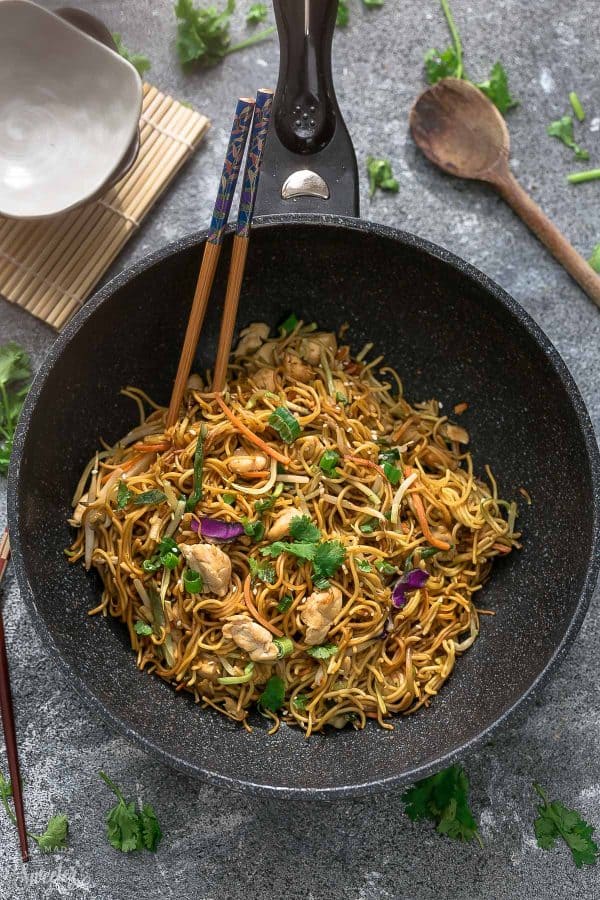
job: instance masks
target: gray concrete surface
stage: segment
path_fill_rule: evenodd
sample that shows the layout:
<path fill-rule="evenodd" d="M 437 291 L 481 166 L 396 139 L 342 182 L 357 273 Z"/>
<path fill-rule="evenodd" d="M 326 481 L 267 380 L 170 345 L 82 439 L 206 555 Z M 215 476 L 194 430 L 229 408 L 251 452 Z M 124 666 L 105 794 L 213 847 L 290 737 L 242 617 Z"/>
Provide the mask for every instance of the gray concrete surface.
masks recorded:
<path fill-rule="evenodd" d="M 175 898 L 350 898 L 354 900 L 475 898 L 599 898 L 600 869 L 576 870 L 565 848 L 545 853 L 536 848 L 531 825 L 535 812 L 530 783 L 537 778 L 566 803 L 577 807 L 600 829 L 600 730 L 597 637 L 600 609 L 597 598 L 565 663 L 539 697 L 498 732 L 494 741 L 464 760 L 473 784 L 473 806 L 480 818 L 484 847 L 457 845 L 436 835 L 427 824 L 412 824 L 404 815 L 398 793 L 330 806 L 259 801 L 186 779 L 158 765 L 93 718 L 47 656 L 32 629 L 10 570 L 5 583 L 7 628 L 30 825 L 39 826 L 53 811 L 64 810 L 72 820 L 69 851 L 52 857 L 35 856 L 25 869 L 20 861 L 12 828 L 0 818 L 0 900 Z M 597 426 L 600 422 L 600 313 L 490 191 L 441 176 L 417 154 L 407 134 L 407 110 L 422 85 L 422 53 L 428 46 L 447 44 L 446 28 L 435 0 L 386 0 L 383 10 L 367 10 L 352 0 L 352 25 L 335 40 L 335 73 L 339 98 L 356 145 L 362 178 L 362 214 L 404 227 L 453 249 L 501 283 L 542 325 L 571 368 Z M 598 19 L 594 0 L 566 4 L 560 0 L 455 0 L 453 7 L 462 32 L 469 72 L 480 78 L 494 60 L 502 58 L 521 106 L 509 114 L 514 167 L 524 184 L 585 255 L 599 239 L 598 184 L 568 187 L 564 174 L 576 166 L 568 150 L 545 135 L 546 124 L 566 111 L 568 91 L 577 88 L 589 115 L 579 134 L 599 165 L 600 93 L 597 77 Z M 170 0 L 78 0 L 152 59 L 151 79 L 162 88 L 192 102 L 214 120 L 209 139 L 120 258 L 118 267 L 207 222 L 234 97 L 276 79 L 277 49 L 275 40 L 229 59 L 213 70 L 183 75 L 174 56 L 174 19 Z M 96 773 L 104 766 L 129 792 L 155 804 L 166 834 L 158 854 L 119 855 L 106 844 L 102 822 L 110 799 Z M 20 341 L 39 361 L 54 339 L 51 330 L 0 300 L 0 337 Z M 364 166 L 368 153 L 390 158 L 401 185 L 399 193 L 368 200 Z M 5 520 L 5 483 L 0 479 L 0 526 Z M 244 33 L 242 11 L 250 0 L 242 0 L 234 31 Z M 577 478 L 577 472 L 557 472 L 557 478 Z"/>

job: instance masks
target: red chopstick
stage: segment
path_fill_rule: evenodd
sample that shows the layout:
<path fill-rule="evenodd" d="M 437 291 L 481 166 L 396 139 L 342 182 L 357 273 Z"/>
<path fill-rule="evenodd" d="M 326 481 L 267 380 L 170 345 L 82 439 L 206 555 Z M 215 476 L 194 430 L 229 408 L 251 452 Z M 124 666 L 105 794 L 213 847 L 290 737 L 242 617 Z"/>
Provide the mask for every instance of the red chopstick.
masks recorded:
<path fill-rule="evenodd" d="M 18 754 L 7 656 L 2 615 L 0 609 L 0 708 L 6 747 L 9 771 L 11 782 L 20 844 L 23 861 L 27 863 L 29 856 Z M 8 532 L 6 528 L 0 542 L 0 582 L 6 569 L 10 553 L 10 548 Z"/>

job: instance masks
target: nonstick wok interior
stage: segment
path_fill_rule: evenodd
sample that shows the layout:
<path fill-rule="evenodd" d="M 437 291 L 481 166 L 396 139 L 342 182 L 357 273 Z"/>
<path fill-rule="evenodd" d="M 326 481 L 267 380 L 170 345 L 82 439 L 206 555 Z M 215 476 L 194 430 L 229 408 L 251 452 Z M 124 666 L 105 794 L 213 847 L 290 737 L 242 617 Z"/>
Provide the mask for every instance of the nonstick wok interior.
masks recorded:
<path fill-rule="evenodd" d="M 73 536 L 66 522 L 79 473 L 103 437 L 112 443 L 136 423 L 137 410 L 118 390 L 129 383 L 167 404 L 201 254 L 200 237 L 189 237 L 118 277 L 86 306 L 57 341 L 30 394 L 17 438 L 9 504 L 11 535 L 20 585 L 44 639 L 69 670 L 72 683 L 112 723 L 169 762 L 211 780 L 288 794 L 304 791 L 320 796 L 357 794 L 376 787 L 410 782 L 484 734 L 526 694 L 580 625 L 595 578 L 597 448 L 580 396 L 558 355 L 524 312 L 498 288 L 454 257 L 411 236 L 357 221 L 308 217 L 288 223 L 263 221 L 253 232 L 238 326 L 256 320 L 279 323 L 291 310 L 329 330 L 349 322 L 348 337 L 356 351 L 368 340 L 401 374 L 409 400 L 438 398 L 449 415 L 458 401 L 470 404 L 460 421 L 469 430 L 478 471 L 489 462 L 504 497 L 518 499 L 524 547 L 496 565 L 479 603 L 497 615 L 482 617 L 481 635 L 429 709 L 397 721 L 393 733 L 370 726 L 363 732 L 347 730 L 305 739 L 301 731 L 284 727 L 270 738 L 260 718 L 253 735 L 137 669 L 125 630 L 117 621 L 87 617 L 87 610 L 98 603 L 99 580 L 78 565 L 70 568 L 63 553 Z M 226 245 L 199 351 L 202 366 L 212 362 L 230 245 Z M 529 508 L 517 490 L 523 485 L 534 501 Z"/>

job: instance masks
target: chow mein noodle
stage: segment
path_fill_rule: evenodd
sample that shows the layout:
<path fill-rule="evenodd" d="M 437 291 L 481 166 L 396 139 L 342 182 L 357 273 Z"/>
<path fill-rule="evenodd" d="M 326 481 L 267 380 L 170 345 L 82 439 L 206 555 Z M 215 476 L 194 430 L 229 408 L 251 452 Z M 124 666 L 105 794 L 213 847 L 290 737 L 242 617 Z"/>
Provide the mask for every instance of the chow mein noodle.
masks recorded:
<path fill-rule="evenodd" d="M 78 531 L 68 558 L 98 571 L 104 587 L 100 604 L 89 613 L 114 616 L 126 625 L 139 668 L 153 673 L 250 730 L 249 714 L 256 709 L 269 719 L 272 732 L 282 723 L 300 726 L 309 735 L 330 726 L 363 728 L 369 718 L 390 729 L 390 717 L 427 706 L 453 671 L 457 658 L 473 644 L 480 630 L 476 596 L 486 582 L 494 559 L 519 547 L 515 505 L 499 498 L 493 474 L 487 468 L 485 481 L 474 473 L 467 430 L 447 419 L 436 399 L 412 405 L 404 398 L 401 378 L 378 357 L 368 361 L 371 344 L 353 358 L 341 335 L 323 332 L 290 316 L 273 339 L 268 326 L 258 322 L 244 330 L 230 363 L 227 392 L 217 396 L 199 375 L 190 376 L 178 423 L 165 430 L 165 411 L 136 387 L 123 390 L 139 407 L 140 424 L 113 446 L 105 446 L 89 461 L 76 490 L 70 522 Z"/>

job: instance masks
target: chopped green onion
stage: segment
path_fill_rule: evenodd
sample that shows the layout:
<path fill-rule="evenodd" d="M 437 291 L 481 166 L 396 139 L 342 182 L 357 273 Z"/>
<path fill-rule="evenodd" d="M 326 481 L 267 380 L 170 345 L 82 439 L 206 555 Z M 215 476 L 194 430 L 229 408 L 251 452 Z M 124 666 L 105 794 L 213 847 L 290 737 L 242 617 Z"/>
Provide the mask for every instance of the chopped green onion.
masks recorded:
<path fill-rule="evenodd" d="M 291 594 L 287 594 L 282 597 L 277 606 L 277 612 L 283 613 L 287 612 L 291 606 L 293 602 L 293 598 Z"/>
<path fill-rule="evenodd" d="M 393 464 L 389 462 L 385 462 L 383 465 L 384 474 L 392 485 L 394 486 L 398 484 L 401 478 L 401 473 L 399 469 Z"/>
<path fill-rule="evenodd" d="M 340 461 L 340 456 L 335 450 L 328 450 L 323 453 L 319 462 L 320 469 L 330 478 L 337 478 L 339 474 L 336 467 Z"/>
<path fill-rule="evenodd" d="M 179 561 L 179 556 L 173 552 L 171 550 L 165 554 L 161 556 L 161 561 L 164 568 L 171 570 L 175 569 L 178 565 Z"/>
<path fill-rule="evenodd" d="M 292 653 L 294 649 L 294 643 L 290 638 L 286 637 L 277 637 L 273 639 L 273 643 L 277 646 L 278 650 L 278 659 L 284 658 Z"/>
<path fill-rule="evenodd" d="M 582 105 L 580 100 L 576 92 L 573 91 L 569 93 L 569 100 L 571 104 L 573 111 L 580 122 L 583 122 L 585 119 L 585 112 Z"/>
<path fill-rule="evenodd" d="M 567 176 L 567 182 L 574 184 L 581 183 L 590 181 L 600 179 L 600 168 L 572 173 Z"/>
<path fill-rule="evenodd" d="M 154 557 L 144 560 L 142 564 L 142 568 L 144 571 L 149 573 L 157 571 L 161 566 L 160 558 L 158 556 L 154 556 Z"/>
<path fill-rule="evenodd" d="M 359 529 L 362 533 L 367 534 L 373 533 L 378 524 L 376 519 L 372 519 L 367 522 L 360 525 Z"/>
<path fill-rule="evenodd" d="M 255 664 L 251 661 L 246 666 L 244 670 L 244 674 L 240 676 L 232 676 L 220 677 L 217 679 L 218 683 L 226 685 L 232 685 L 248 683 L 251 680 Z"/>
<path fill-rule="evenodd" d="M 589 258 L 588 257 L 588 261 L 590 265 L 596 272 L 600 274 L 600 243 L 595 245 Z"/>
<path fill-rule="evenodd" d="M 222 494 L 222 499 L 225 504 L 232 506 L 236 503 L 236 494 L 225 492 L 227 493 Z"/>
<path fill-rule="evenodd" d="M 297 326 L 299 321 L 295 313 L 291 313 L 285 321 L 281 324 L 280 329 L 283 335 L 288 335 L 292 333 Z"/>
<path fill-rule="evenodd" d="M 269 416 L 268 423 L 280 436 L 284 443 L 291 444 L 301 435 L 302 429 L 297 419 L 284 406 L 279 406 Z"/>
<path fill-rule="evenodd" d="M 356 559 L 356 564 L 357 568 L 362 572 L 366 573 L 370 573 L 372 570 L 372 568 L 368 561 L 360 559 Z"/>
<path fill-rule="evenodd" d="M 203 588 L 203 580 L 200 573 L 186 567 L 183 572 L 183 581 L 185 590 L 191 594 L 199 594 Z"/>
<path fill-rule="evenodd" d="M 166 500 L 166 496 L 165 493 L 157 489 L 152 489 L 136 495 L 131 495 L 131 500 L 135 506 L 150 505 L 158 505 Z"/>
<path fill-rule="evenodd" d="M 277 579 L 275 568 L 271 565 L 267 564 L 259 564 L 254 558 L 250 557 L 248 562 L 252 579 L 257 579 L 267 584 L 274 584 Z"/>
<path fill-rule="evenodd" d="M 382 574 L 395 574 L 397 571 L 396 567 L 393 566 L 386 561 L 381 559 L 380 559 L 375 562 L 376 569 Z"/>
<path fill-rule="evenodd" d="M 131 498 L 131 493 L 127 487 L 126 483 L 121 479 L 118 484 L 117 497 L 117 509 L 122 509 L 130 502 Z"/>
<path fill-rule="evenodd" d="M 197 440 L 193 465 L 193 490 L 186 502 L 186 511 L 189 512 L 194 510 L 197 504 L 201 501 L 203 493 L 202 484 L 202 476 L 204 460 L 204 442 L 206 435 L 206 428 L 202 424 Z"/>

